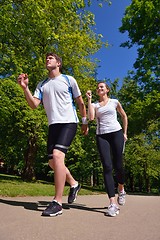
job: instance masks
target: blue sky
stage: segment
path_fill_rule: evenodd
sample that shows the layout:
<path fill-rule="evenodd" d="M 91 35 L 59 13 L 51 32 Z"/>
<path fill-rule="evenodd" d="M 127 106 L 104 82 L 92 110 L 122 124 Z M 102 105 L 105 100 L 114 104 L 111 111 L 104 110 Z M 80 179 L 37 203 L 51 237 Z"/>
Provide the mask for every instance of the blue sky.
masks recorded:
<path fill-rule="evenodd" d="M 124 48 L 120 47 L 120 44 L 128 39 L 127 33 L 121 34 L 118 29 L 121 25 L 121 20 L 124 16 L 125 8 L 131 4 L 131 0 L 112 0 L 112 5 L 110 6 L 105 3 L 102 8 L 98 6 L 98 2 L 94 1 L 93 5 L 88 9 L 94 13 L 95 17 L 96 27 L 96 33 L 103 34 L 103 40 L 107 42 L 113 46 L 106 48 L 104 47 L 93 56 L 100 60 L 98 72 L 98 80 L 108 79 L 109 77 L 112 82 L 115 78 L 119 78 L 120 81 L 119 84 L 121 86 L 123 78 L 126 76 L 128 71 L 133 69 L 133 63 L 135 62 L 137 55 L 137 51 L 136 47 L 130 48 L 132 49 Z"/>

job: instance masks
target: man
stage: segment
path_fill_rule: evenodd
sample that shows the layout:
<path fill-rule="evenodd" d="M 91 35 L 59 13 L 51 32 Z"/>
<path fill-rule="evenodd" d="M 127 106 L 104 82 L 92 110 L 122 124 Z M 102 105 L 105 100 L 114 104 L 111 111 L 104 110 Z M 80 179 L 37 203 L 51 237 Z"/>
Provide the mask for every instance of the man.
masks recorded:
<path fill-rule="evenodd" d="M 45 210 L 43 211 L 42 216 L 56 216 L 62 213 L 62 199 L 65 182 L 66 180 L 70 185 L 70 192 L 68 198 L 68 203 L 75 202 L 77 194 L 80 189 L 80 185 L 72 176 L 70 172 L 66 166 L 64 162 L 67 151 L 76 133 L 77 127 L 78 119 L 75 107 L 73 102 L 73 98 L 74 98 L 78 106 L 80 113 L 82 117 L 82 132 L 85 136 L 88 132 L 88 125 L 86 117 L 86 110 L 81 94 L 80 90 L 76 81 L 73 77 L 66 75 L 61 74 L 62 66 L 62 62 L 61 58 L 57 55 L 53 53 L 48 53 L 46 56 L 46 67 L 48 71 L 48 78 L 38 84 L 36 89 L 34 95 L 32 95 L 28 87 L 28 82 L 29 82 L 27 74 L 20 74 L 18 78 L 18 82 L 24 91 L 25 97 L 30 107 L 33 109 L 37 108 L 40 103 L 43 103 L 47 116 L 48 120 L 49 127 L 47 148 L 48 150 L 49 165 L 54 171 L 55 195 L 53 200 Z"/>

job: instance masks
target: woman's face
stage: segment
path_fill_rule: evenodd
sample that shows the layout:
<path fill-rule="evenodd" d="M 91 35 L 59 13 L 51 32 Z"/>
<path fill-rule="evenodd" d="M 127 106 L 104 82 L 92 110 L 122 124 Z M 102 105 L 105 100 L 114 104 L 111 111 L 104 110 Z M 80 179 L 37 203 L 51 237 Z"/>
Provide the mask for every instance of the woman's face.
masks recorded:
<path fill-rule="evenodd" d="M 107 88 L 105 83 L 99 83 L 97 87 L 97 93 L 99 96 L 107 94 L 109 91 L 109 89 Z"/>

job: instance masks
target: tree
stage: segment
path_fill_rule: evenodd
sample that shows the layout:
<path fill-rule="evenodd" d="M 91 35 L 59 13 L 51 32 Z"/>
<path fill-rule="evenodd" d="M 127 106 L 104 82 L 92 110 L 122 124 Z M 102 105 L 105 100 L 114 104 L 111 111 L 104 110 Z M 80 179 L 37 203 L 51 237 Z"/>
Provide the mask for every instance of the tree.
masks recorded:
<path fill-rule="evenodd" d="M 129 189 L 130 187 L 130 190 L 135 191 L 137 187 L 139 191 L 143 191 L 150 192 L 152 187 L 153 188 L 157 188 L 158 190 L 159 184 L 158 184 L 160 173 L 160 165 L 159 161 L 160 157 L 159 144 L 159 133 L 157 132 L 157 128 L 156 124 L 153 122 L 149 124 L 148 130 L 147 132 L 136 135 L 128 141 L 125 153 L 125 164 L 127 179 L 127 184 Z M 156 185 L 154 180 L 156 179 L 157 183 Z"/>
<path fill-rule="evenodd" d="M 128 76 L 128 77 L 125 78 L 124 83 L 122 87 L 118 93 L 118 97 L 119 99 L 123 104 L 124 109 L 127 113 L 129 122 L 129 126 L 128 130 L 129 136 L 133 136 L 140 133 L 148 128 L 148 123 L 152 121 L 159 122 L 159 114 L 160 108 L 159 104 L 160 94 L 157 90 L 153 90 L 153 91 L 147 94 L 144 94 L 141 90 L 141 89 L 136 82 L 136 81 Z"/>
<path fill-rule="evenodd" d="M 121 46 L 128 47 L 132 47 L 135 43 L 138 48 L 138 57 L 134 65 L 135 69 L 137 69 L 136 78 L 138 82 L 141 86 L 143 91 L 150 92 L 154 89 L 160 89 L 159 78 L 160 73 L 159 66 L 160 59 L 159 50 L 160 40 L 159 33 L 159 29 L 160 17 L 159 19 L 160 4 L 159 0 L 133 0 L 130 6 L 126 7 L 125 15 L 122 20 L 122 25 L 120 28 L 120 32 L 124 33 L 124 32 L 128 31 L 129 40 L 122 44 Z"/>
<path fill-rule="evenodd" d="M 89 87 L 93 81 L 93 77 L 96 65 L 91 59 L 91 55 L 95 53 L 102 45 L 102 35 L 98 35 L 90 28 L 95 24 L 94 19 L 94 15 L 90 12 L 84 10 L 85 5 L 84 1 L 76 0 L 77 1 L 69 0 L 65 1 L 26 0 L 20 1 L 2 0 L 1 3 L 0 13 L 1 35 L 1 44 L 0 57 L 1 59 L 0 70 L 3 77 L 7 76 L 15 80 L 15 77 L 21 72 L 28 72 L 31 79 L 31 89 L 34 89 L 38 81 L 44 77 L 46 73 L 44 69 L 44 58 L 47 51 L 51 51 L 55 52 L 61 56 L 63 60 L 64 71 L 74 75 L 78 81 L 83 81 Z"/>
<path fill-rule="evenodd" d="M 23 93 L 19 86 L 11 80 L 7 79 L 0 81 L 0 116 L 1 120 L 0 125 L 0 151 L 1 157 L 5 160 L 5 164 L 9 172 L 13 173 L 14 171 L 23 173 L 22 174 L 23 179 L 32 180 L 35 178 L 35 171 L 34 167 L 36 156 L 37 151 L 40 145 L 44 145 L 46 141 L 46 132 L 47 120 L 44 111 L 40 109 L 33 113 L 33 112 L 28 106 L 24 98 Z M 45 157 L 45 153 L 43 151 L 43 158 Z"/>
<path fill-rule="evenodd" d="M 21 99 L 21 93 L 18 87 L 15 83 L 17 76 L 22 72 L 28 73 L 30 81 L 30 89 L 33 92 L 38 82 L 46 77 L 46 71 L 44 67 L 44 61 L 46 52 L 51 51 L 55 52 L 62 57 L 65 74 L 66 73 L 74 75 L 81 89 L 83 95 L 95 82 L 94 78 L 96 65 L 94 61 L 91 60 L 91 56 L 102 46 L 102 35 L 98 35 L 91 29 L 94 25 L 94 15 L 90 12 L 84 9 L 87 4 L 91 5 L 91 1 L 75 0 L 77 1 L 69 0 L 64 1 L 58 0 L 53 1 L 39 0 L 2 0 L 0 3 L 0 23 L 1 27 L 0 32 L 1 41 L 0 50 L 0 57 L 1 87 L 2 87 L 1 96 L 3 100 L 1 103 L 2 108 L 1 110 L 3 138 L 1 138 L 2 145 L 1 150 L 4 158 L 11 163 L 11 157 L 13 153 L 15 154 L 13 168 L 15 168 L 15 161 L 19 165 L 19 160 L 24 154 L 26 165 L 24 166 L 23 177 L 29 179 L 35 178 L 34 166 L 38 148 L 42 150 L 46 142 L 44 138 L 46 134 L 46 118 L 44 118 L 44 111 L 41 109 L 34 110 L 37 112 L 32 112 L 26 104 L 24 97 Z M 5 87 L 8 82 L 9 84 L 8 88 L 11 95 L 8 96 Z M 14 112 L 10 107 L 10 103 L 13 99 Z M 14 121 L 14 128 L 10 126 Z M 3 107 L 4 101 L 7 107 Z M 6 128 L 8 122 L 9 129 Z M 6 141 L 8 142 L 4 148 Z M 6 153 L 3 149 L 7 149 Z M 10 156 L 5 155 L 10 153 Z M 12 146 L 9 148 L 9 144 Z"/>

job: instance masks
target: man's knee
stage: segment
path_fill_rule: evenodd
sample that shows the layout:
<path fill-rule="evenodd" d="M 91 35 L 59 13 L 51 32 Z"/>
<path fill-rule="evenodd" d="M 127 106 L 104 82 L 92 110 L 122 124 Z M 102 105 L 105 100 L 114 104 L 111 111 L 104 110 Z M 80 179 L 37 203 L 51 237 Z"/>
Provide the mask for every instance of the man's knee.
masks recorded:
<path fill-rule="evenodd" d="M 52 159 L 55 161 L 60 159 L 64 159 L 65 158 L 65 154 L 61 151 L 57 149 L 54 149 L 53 152 Z"/>
<path fill-rule="evenodd" d="M 55 165 L 56 163 L 57 165 L 57 160 L 59 163 L 59 161 L 63 162 L 65 157 L 65 154 L 62 152 L 56 149 L 54 149 L 52 154 L 51 154 L 47 156 L 51 156 L 49 158 L 49 162 L 48 163 L 51 168 L 54 169 Z"/>

